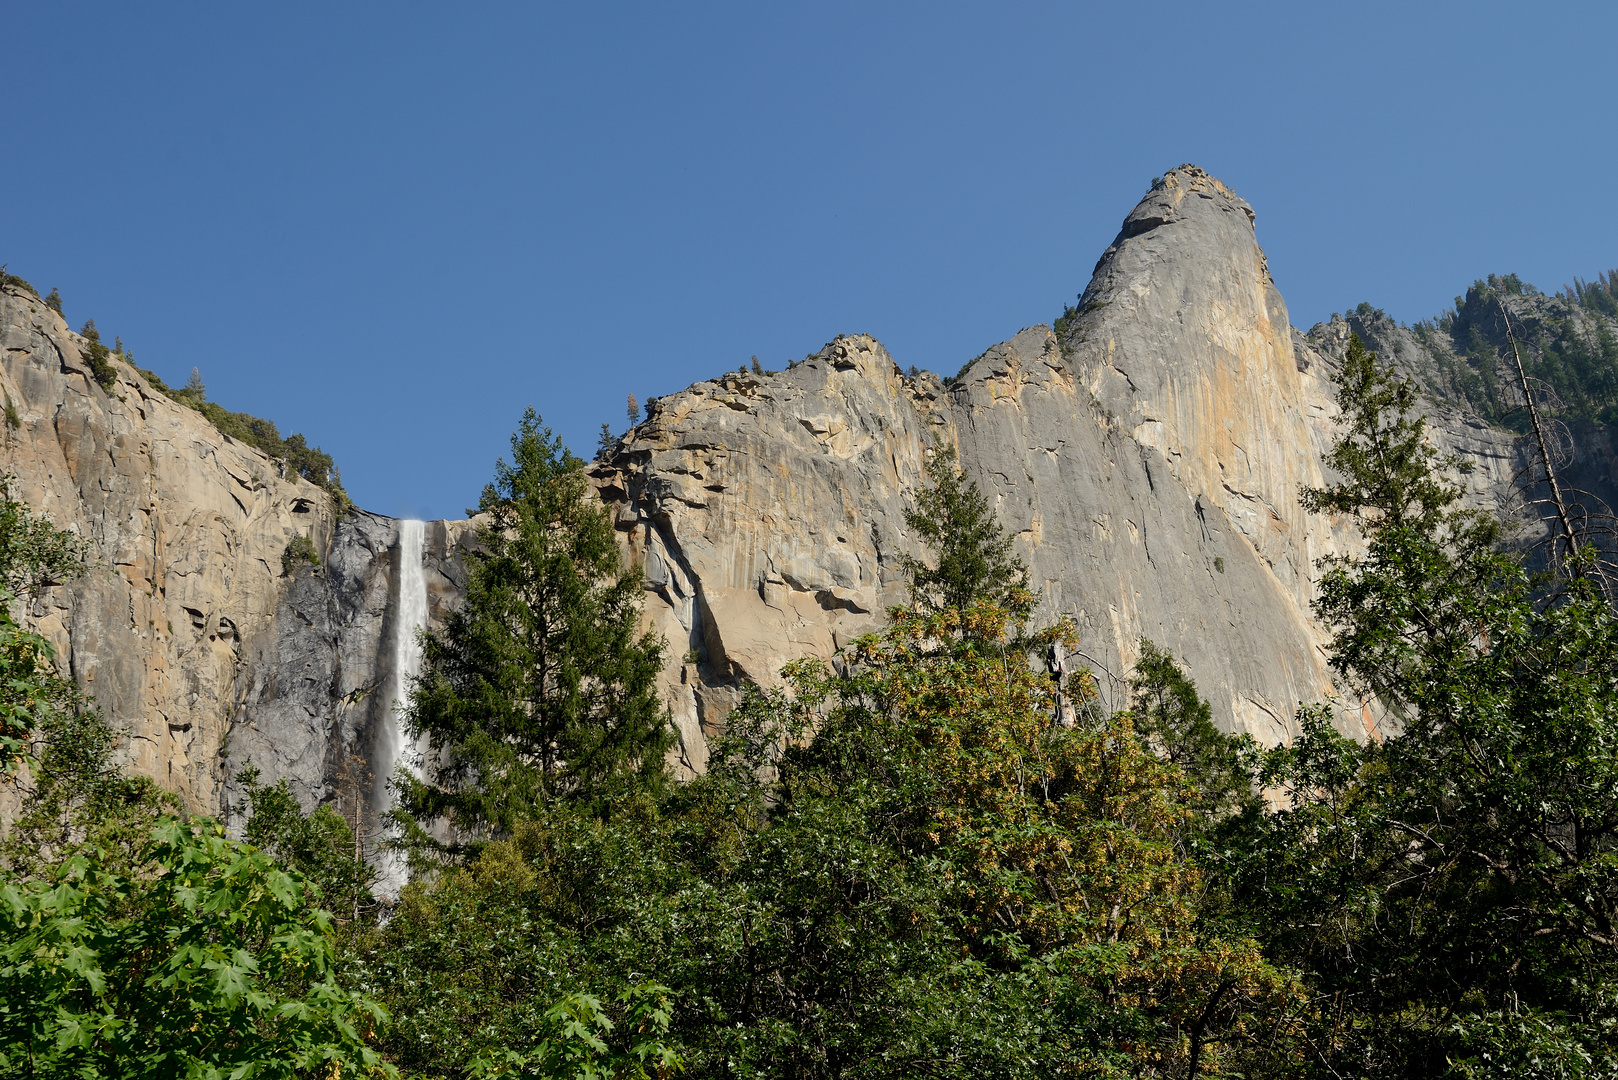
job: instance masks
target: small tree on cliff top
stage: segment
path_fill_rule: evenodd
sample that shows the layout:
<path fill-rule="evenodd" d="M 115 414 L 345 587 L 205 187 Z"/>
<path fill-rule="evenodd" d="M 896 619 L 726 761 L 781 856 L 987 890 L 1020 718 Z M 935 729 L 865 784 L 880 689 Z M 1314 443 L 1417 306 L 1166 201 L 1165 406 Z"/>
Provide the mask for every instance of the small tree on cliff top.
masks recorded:
<path fill-rule="evenodd" d="M 401 774 L 402 810 L 417 825 L 444 820 L 463 838 L 501 837 L 547 804 L 565 800 L 605 816 L 615 801 L 633 790 L 660 787 L 666 780 L 665 756 L 673 734 L 655 682 L 662 660 L 662 642 L 638 631 L 643 583 L 639 570 L 624 566 L 607 515 L 590 497 L 582 466 L 529 408 L 512 438 L 513 461 L 500 461 L 477 509 L 489 517 L 478 533 L 481 549 L 469 553 L 465 600 L 440 631 L 425 636 L 422 672 L 411 694 L 407 720 L 414 734 L 426 736 L 436 775 L 426 784 Z"/>

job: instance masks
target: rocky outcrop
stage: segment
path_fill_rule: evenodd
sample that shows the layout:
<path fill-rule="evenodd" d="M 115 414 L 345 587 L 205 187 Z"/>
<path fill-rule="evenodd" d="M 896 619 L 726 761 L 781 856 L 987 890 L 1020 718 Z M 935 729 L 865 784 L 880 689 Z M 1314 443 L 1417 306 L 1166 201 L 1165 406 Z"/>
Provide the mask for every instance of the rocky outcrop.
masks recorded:
<path fill-rule="evenodd" d="M 354 511 L 338 521 L 330 495 L 264 454 L 219 432 L 203 415 L 167 397 L 115 354 L 111 389 L 96 381 L 83 356 L 84 341 L 33 293 L 10 283 L 0 290 L 0 389 L 8 405 L 3 458 L 16 496 L 88 542 L 94 566 L 79 579 L 27 600 L 22 615 L 54 644 L 59 662 L 126 737 L 129 765 L 180 794 L 191 809 L 217 813 L 230 804 L 231 776 L 244 765 L 257 765 L 271 782 L 286 776 L 307 804 L 333 799 L 344 785 L 368 803 L 372 796 L 364 762 L 389 703 L 374 692 L 390 675 L 396 521 Z M 437 523 L 429 532 L 429 578 L 438 618 L 460 588 L 458 549 L 465 523 Z M 284 570 L 282 556 L 293 536 L 311 537 L 322 563 Z"/>
<path fill-rule="evenodd" d="M 1349 524 L 1304 513 L 1299 492 L 1327 479 L 1323 463 L 1336 432 L 1331 377 L 1351 330 L 1343 319 L 1295 331 L 1255 238 L 1252 208 L 1203 170 L 1184 165 L 1159 179 L 1103 255 L 1079 300 L 1056 325 L 1023 329 L 950 379 L 899 366 L 871 336 L 843 336 L 780 374 L 728 374 L 650 403 L 647 417 L 588 471 L 647 587 L 646 623 L 670 642 L 663 683 L 680 735 L 680 767 L 700 772 L 710 740 L 747 681 L 770 685 L 791 658 L 830 654 L 905 599 L 903 556 L 922 554 L 903 520 L 934 447 L 951 446 L 994 505 L 1030 568 L 1041 619 L 1072 617 L 1084 636 L 1081 656 L 1116 704 L 1143 637 L 1182 657 L 1223 727 L 1275 743 L 1291 735 L 1295 705 L 1337 694 L 1309 606 L 1317 561 L 1359 543 Z M 377 804 L 373 748 L 390 715 L 398 573 L 398 523 L 355 511 L 337 520 L 326 494 L 223 435 L 120 364 L 113 394 L 86 373 L 75 336 L 31 294 L 7 287 L 0 313 L 5 352 L 0 384 L 17 404 L 6 456 L 26 500 L 93 541 L 102 565 L 83 579 L 34 600 L 28 616 L 58 643 L 70 671 L 130 735 L 131 761 L 205 809 L 232 808 L 240 799 L 230 776 L 245 763 L 290 782 L 306 804 L 337 801 L 358 815 Z M 1434 439 L 1478 463 L 1467 482 L 1479 503 L 1506 500 L 1522 460 L 1515 435 L 1483 421 L 1430 378 Z M 433 622 L 457 601 L 471 525 L 436 521 L 426 531 Z M 1448 370 L 1407 330 L 1375 326 L 1411 370 Z M 316 540 L 323 564 L 282 573 L 280 554 L 300 531 Z M 1371 710 L 1344 706 L 1339 726 L 1358 737 L 1375 733 Z M 1585 438 L 1611 451 L 1610 432 L 1593 428 Z"/>
<path fill-rule="evenodd" d="M 1319 560 L 1359 543 L 1349 524 L 1305 513 L 1299 493 L 1326 480 L 1322 461 L 1337 433 L 1331 376 L 1348 335 L 1308 338 L 1294 330 L 1255 237 L 1252 208 L 1194 165 L 1164 175 L 1130 215 L 1060 328 L 1033 327 L 988 350 L 947 385 L 929 373 L 906 375 L 875 339 L 845 336 L 786 372 L 764 376 L 732 374 L 665 398 L 592 474 L 631 551 L 647 568 L 650 622 L 676 645 L 666 680 L 690 768 L 701 768 L 705 740 L 744 681 L 767 682 L 794 656 L 824 654 L 880 622 L 885 607 L 905 598 L 900 556 L 918 554 L 903 517 L 931 446 L 949 444 L 992 501 L 1029 564 L 1044 618 L 1072 617 L 1084 633 L 1084 657 L 1116 700 L 1144 637 L 1182 657 L 1224 728 L 1276 743 L 1292 734 L 1295 706 L 1339 693 L 1324 662 L 1325 633 L 1311 615 L 1312 579 Z M 1514 437 L 1441 400 L 1433 418 L 1436 439 L 1479 463 L 1469 482 L 1478 501 L 1492 502 L 1508 489 L 1519 460 Z M 1343 730 L 1363 737 L 1375 725 L 1370 709 L 1341 709 Z"/>
<path fill-rule="evenodd" d="M 874 339 L 858 336 L 839 339 L 790 371 L 767 376 L 734 373 L 650 403 L 649 418 L 626 437 L 612 461 L 592 465 L 592 479 L 648 580 L 648 622 L 671 643 L 666 687 L 680 733 L 684 766 L 700 770 L 706 759 L 706 737 L 733 703 L 741 681 L 772 684 L 784 662 L 803 655 L 828 655 L 849 639 L 879 624 L 887 607 L 904 597 L 898 557 L 911 549 L 904 536 L 903 509 L 938 431 L 954 431 L 943 385 L 931 374 L 908 380 Z"/>
<path fill-rule="evenodd" d="M 95 566 L 78 580 L 33 599 L 26 616 L 55 645 L 61 663 L 127 736 L 130 764 L 178 792 L 196 809 L 215 808 L 221 761 L 243 667 L 274 629 L 283 591 L 282 554 L 295 534 L 309 535 L 322 552 L 330 545 L 335 524 L 331 499 L 322 489 L 283 472 L 275 461 L 221 434 L 203 416 L 155 391 L 134 369 L 115 359 L 116 380 L 109 390 L 95 380 L 81 352 L 84 342 L 54 312 L 28 291 L 9 285 L 0 291 L 0 382 L 16 422 L 6 424 L 4 458 L 15 494 L 58 524 L 88 539 Z"/>
<path fill-rule="evenodd" d="M 886 606 L 905 598 L 899 556 L 918 553 L 903 516 L 931 446 L 949 444 L 995 505 L 1030 566 L 1043 618 L 1070 616 L 1081 626 L 1090 663 L 1122 679 L 1145 636 L 1184 657 L 1224 725 L 1272 741 L 1287 737 L 1295 704 L 1332 692 L 1308 609 L 1311 568 L 1346 539 L 1299 507 L 1300 486 L 1321 483 L 1320 449 L 1332 416 L 1324 364 L 1295 354 L 1293 333 L 1253 235 L 1253 215 L 1244 202 L 1197 169 L 1168 173 L 1126 221 L 1061 335 L 1036 326 L 987 351 L 947 387 L 929 372 L 908 377 L 870 337 L 842 337 L 802 364 L 772 376 L 729 375 L 657 401 L 649 417 L 594 474 L 632 550 L 647 566 L 653 622 L 687 657 L 667 678 L 691 766 L 700 768 L 702 739 L 742 680 L 769 682 L 787 659 L 823 653 L 879 623 Z"/>

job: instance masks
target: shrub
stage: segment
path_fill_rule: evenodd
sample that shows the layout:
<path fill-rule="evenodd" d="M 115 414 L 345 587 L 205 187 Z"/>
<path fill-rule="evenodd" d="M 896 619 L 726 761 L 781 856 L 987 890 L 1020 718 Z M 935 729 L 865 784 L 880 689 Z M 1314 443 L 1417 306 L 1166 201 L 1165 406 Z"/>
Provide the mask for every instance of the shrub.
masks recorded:
<path fill-rule="evenodd" d="M 37 291 L 30 283 L 18 276 L 6 272 L 4 268 L 0 266 L 0 285 L 14 286 L 32 294 L 37 298 L 39 295 Z"/>
<path fill-rule="evenodd" d="M 288 473 L 300 476 L 331 493 L 338 514 L 345 512 L 352 504 L 341 484 L 340 473 L 332 457 L 318 447 L 309 447 L 303 434 L 294 434 L 283 439 L 274 422 L 242 412 L 233 412 L 205 399 L 206 390 L 198 371 L 195 367 L 185 389 L 176 389 L 169 386 L 155 372 L 136 367 L 139 373 L 153 389 L 203 414 L 220 432 L 285 462 Z"/>
<path fill-rule="evenodd" d="M 312 540 L 308 535 L 300 533 L 294 536 L 287 545 L 282 556 L 283 575 L 290 575 L 300 563 L 306 563 L 317 568 L 321 565 L 318 552 Z"/>
<path fill-rule="evenodd" d="M 0 1071 L 12 1076 L 398 1076 L 366 1041 L 387 1016 L 373 1001 L 337 983 L 331 917 L 314 905 L 312 891 L 300 875 L 283 871 L 263 852 L 225 837 L 223 828 L 208 819 L 159 818 L 139 848 L 131 871 L 92 846 L 32 877 L 0 871 L 5 903 L 0 904 L 0 998 L 7 1006 L 0 1018 Z"/>
<path fill-rule="evenodd" d="M 110 392 L 116 384 L 117 372 L 110 359 L 111 352 L 102 341 L 93 319 L 86 321 L 79 334 L 87 341 L 84 356 L 94 378 L 102 387 Z"/>

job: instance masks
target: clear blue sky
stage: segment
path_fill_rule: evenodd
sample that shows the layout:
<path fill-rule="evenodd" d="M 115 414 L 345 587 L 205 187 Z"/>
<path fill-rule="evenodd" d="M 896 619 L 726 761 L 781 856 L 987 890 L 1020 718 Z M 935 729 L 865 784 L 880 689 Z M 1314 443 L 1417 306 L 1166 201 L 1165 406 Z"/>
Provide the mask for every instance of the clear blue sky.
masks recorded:
<path fill-rule="evenodd" d="M 662 395 L 758 356 L 775 368 L 845 331 L 877 334 L 899 361 L 949 373 L 989 345 L 1061 312 L 1154 175 L 1188 160 L 1218 175 L 1253 204 L 1272 270 L 1300 326 L 1367 299 L 1405 321 L 1433 315 L 1479 275 L 1512 271 L 1547 289 L 1618 265 L 1614 83 L 1618 4 L 1460 4 L 790 4 L 14 3 L 6 5 L 0 260 L 43 290 L 58 286 L 74 327 L 88 317 L 171 382 L 200 367 L 214 401 L 268 417 L 333 452 L 359 505 L 394 515 L 456 516 L 475 501 L 524 406 L 531 403 L 585 457 L 603 420 L 623 427 L 625 394 Z"/>

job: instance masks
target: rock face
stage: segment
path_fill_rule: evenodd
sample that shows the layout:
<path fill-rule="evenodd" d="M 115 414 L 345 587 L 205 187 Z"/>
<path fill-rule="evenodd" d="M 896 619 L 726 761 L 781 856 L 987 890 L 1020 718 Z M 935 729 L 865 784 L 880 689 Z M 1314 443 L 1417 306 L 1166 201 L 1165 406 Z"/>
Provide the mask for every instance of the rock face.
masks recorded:
<path fill-rule="evenodd" d="M 832 649 L 880 623 L 886 606 L 904 600 L 900 555 L 918 555 L 903 514 L 932 445 L 949 445 L 992 501 L 1030 567 L 1042 618 L 1072 617 L 1084 633 L 1084 655 L 1115 702 L 1144 636 L 1184 659 L 1222 727 L 1274 743 L 1292 735 L 1295 706 L 1337 693 L 1322 654 L 1326 635 L 1311 616 L 1312 576 L 1318 560 L 1358 544 L 1350 525 L 1304 513 L 1299 492 L 1325 480 L 1322 461 L 1336 435 L 1332 375 L 1348 337 L 1295 332 L 1254 236 L 1254 214 L 1244 201 L 1197 167 L 1184 166 L 1163 176 L 1129 217 L 1058 330 L 1036 325 L 987 351 L 947 385 L 930 373 L 905 376 L 880 344 L 867 336 L 842 337 L 786 372 L 764 377 L 734 373 L 656 401 L 649 417 L 591 472 L 632 553 L 647 567 L 650 620 L 685 656 L 664 674 L 690 768 L 701 768 L 706 738 L 745 680 L 768 684 L 790 658 Z M 1519 461 L 1515 438 L 1442 401 L 1433 418 L 1435 439 L 1477 461 L 1472 497 L 1489 502 L 1507 488 Z M 1343 730 L 1363 737 L 1375 725 L 1369 709 L 1343 709 Z"/>
<path fill-rule="evenodd" d="M 1298 354 L 1281 298 L 1270 281 L 1246 204 L 1197 168 L 1166 175 L 1127 220 L 1061 335 L 1038 325 L 989 350 L 947 387 L 929 372 L 907 378 L 877 341 L 842 337 L 799 366 L 773 376 L 729 375 L 657 401 L 649 417 L 594 474 L 653 590 L 652 620 L 691 660 L 668 678 L 691 766 L 700 768 L 703 727 L 712 725 L 742 680 L 769 682 L 784 662 L 803 653 L 824 653 L 878 623 L 886 606 L 904 599 L 899 555 L 916 553 L 902 515 L 934 444 L 955 446 L 965 471 L 985 490 L 1030 565 L 1042 617 L 1071 616 L 1080 625 L 1091 664 L 1122 678 L 1145 635 L 1184 658 L 1225 726 L 1273 741 L 1287 737 L 1294 706 L 1332 691 L 1308 609 L 1310 568 L 1346 539 L 1300 510 L 1298 488 L 1322 482 L 1319 452 L 1332 415 L 1323 358 Z"/>
<path fill-rule="evenodd" d="M 400 635 L 409 631 L 399 623 L 399 524 L 396 520 L 356 511 L 339 521 L 321 569 L 301 567 L 283 587 L 270 632 L 259 636 L 243 662 L 236 686 L 237 699 L 227 744 L 228 766 L 223 775 L 222 809 L 228 815 L 242 803 L 235 773 L 249 763 L 272 782 L 285 777 L 305 806 L 334 802 L 353 820 L 366 821 L 380 805 L 387 776 L 376 766 L 384 726 L 392 722 L 394 673 Z M 439 626 L 465 585 L 460 545 L 471 538 L 469 523 L 436 521 L 427 525 L 424 557 L 431 626 Z"/>
<path fill-rule="evenodd" d="M 831 652 L 884 621 L 886 607 L 906 599 L 901 556 L 921 554 L 903 519 L 934 446 L 951 446 L 994 505 L 1031 569 L 1041 619 L 1071 616 L 1083 632 L 1083 656 L 1115 704 L 1144 636 L 1183 659 L 1223 728 L 1275 743 L 1291 735 L 1295 705 L 1336 693 L 1309 608 L 1316 561 L 1359 543 L 1349 524 L 1304 513 L 1299 490 L 1325 481 L 1322 461 L 1336 433 L 1331 375 L 1349 337 L 1342 319 L 1299 334 L 1268 272 L 1248 204 L 1200 169 L 1185 165 L 1163 176 L 1129 216 L 1076 305 L 1054 327 L 1032 326 L 985 352 L 953 380 L 902 369 L 871 336 L 843 336 L 781 374 L 729 374 L 655 401 L 643 421 L 588 473 L 647 584 L 646 622 L 670 642 L 664 685 L 680 733 L 679 766 L 694 773 L 744 682 L 772 683 L 787 660 Z M 335 802 L 359 818 L 378 803 L 373 751 L 394 704 L 387 696 L 397 642 L 398 522 L 355 511 L 336 521 L 328 496 L 155 391 L 125 365 L 113 396 L 89 378 L 67 326 L 30 294 L 7 287 L 0 310 L 4 385 L 21 419 L 5 446 L 22 497 L 94 541 L 102 568 L 33 602 L 28 617 L 57 642 L 72 674 L 130 734 L 130 760 L 205 810 L 229 810 L 240 801 L 232 773 L 251 762 L 271 781 L 287 777 L 304 803 Z M 1522 460 L 1515 435 L 1482 421 L 1432 379 L 1434 439 L 1474 460 L 1472 498 L 1502 498 Z M 460 594 L 469 522 L 432 522 L 426 532 L 432 623 L 439 622 Z M 323 565 L 282 574 L 280 552 L 300 531 L 315 539 Z M 1339 726 L 1358 737 L 1374 733 L 1369 709 L 1343 707 Z"/>
<path fill-rule="evenodd" d="M 258 451 L 221 434 L 202 415 L 155 390 L 135 369 L 114 358 L 117 381 L 110 392 L 94 379 L 81 355 L 82 339 L 32 293 L 9 284 L 0 291 L 0 387 L 17 422 L 4 428 L 4 460 L 16 495 L 56 523 L 88 539 L 94 566 L 84 577 L 29 600 L 23 616 L 55 646 L 59 661 L 127 739 L 128 763 L 181 795 L 192 809 L 216 814 L 232 803 L 232 776 L 242 765 L 257 765 L 271 782 L 286 776 L 306 805 L 347 796 L 368 806 L 375 797 L 366 761 L 391 704 L 374 692 L 391 677 L 397 522 L 357 511 L 337 520 L 330 496 Z M 428 531 L 428 576 L 434 616 L 440 619 L 461 584 L 457 546 L 468 532 L 465 523 L 436 523 Z M 312 538 L 323 565 L 283 571 L 282 554 L 299 533 Z"/>
<path fill-rule="evenodd" d="M 265 636 L 273 634 L 283 589 L 281 556 L 292 536 L 302 533 L 324 552 L 336 526 L 328 494 L 298 477 L 286 478 L 269 458 L 218 433 L 204 417 L 153 390 L 133 368 L 114 360 L 118 379 L 110 392 L 95 380 L 81 355 L 82 339 L 71 333 L 59 315 L 26 291 L 8 285 L 0 294 L 1 383 L 18 423 L 5 431 L 5 460 L 16 494 L 56 523 L 89 539 L 96 566 L 79 580 L 34 599 L 26 616 L 57 648 L 59 660 L 112 721 L 127 732 L 130 763 L 182 795 L 194 809 L 213 809 L 217 803 L 221 756 L 233 716 L 238 676 Z"/>

